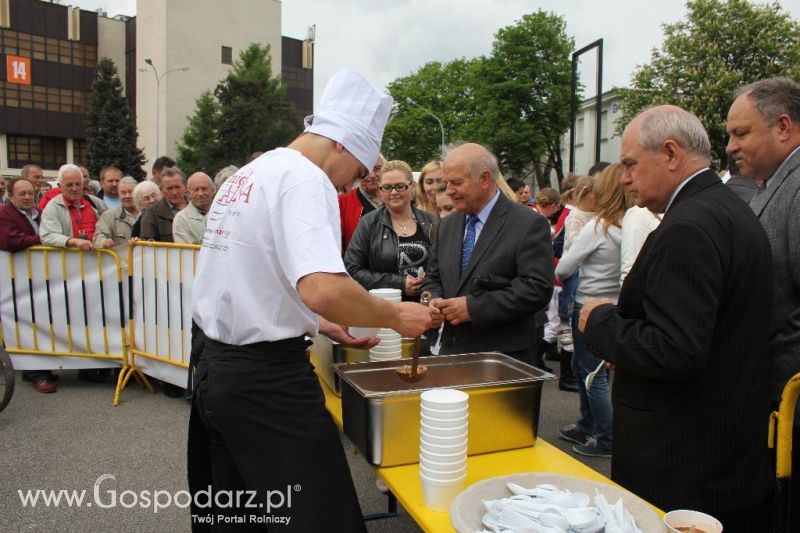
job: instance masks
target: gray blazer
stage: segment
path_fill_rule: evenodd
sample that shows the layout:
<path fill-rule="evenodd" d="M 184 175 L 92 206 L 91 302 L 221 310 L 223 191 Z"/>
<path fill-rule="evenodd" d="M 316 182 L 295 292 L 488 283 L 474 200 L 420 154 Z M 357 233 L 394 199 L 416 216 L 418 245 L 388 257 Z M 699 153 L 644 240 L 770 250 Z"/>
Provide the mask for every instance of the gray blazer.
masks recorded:
<path fill-rule="evenodd" d="M 765 229 L 772 249 L 773 269 L 773 295 L 770 350 L 773 368 L 773 390 L 777 401 L 787 381 L 800 370 L 800 146 L 782 164 L 769 181 L 765 189 L 751 198 L 750 205 Z"/>
<path fill-rule="evenodd" d="M 441 355 L 484 351 L 519 352 L 525 350 L 535 353 L 535 314 L 549 303 L 553 290 L 554 266 L 550 230 L 546 219 L 528 207 L 513 203 L 501 193 L 482 230 L 463 275 L 460 268 L 465 222 L 465 215 L 456 212 L 442 220 L 436 234 L 428 270 L 422 289 L 432 292 L 433 296 L 447 298 L 466 296 L 471 322 L 454 326 L 446 322 L 442 335 Z"/>

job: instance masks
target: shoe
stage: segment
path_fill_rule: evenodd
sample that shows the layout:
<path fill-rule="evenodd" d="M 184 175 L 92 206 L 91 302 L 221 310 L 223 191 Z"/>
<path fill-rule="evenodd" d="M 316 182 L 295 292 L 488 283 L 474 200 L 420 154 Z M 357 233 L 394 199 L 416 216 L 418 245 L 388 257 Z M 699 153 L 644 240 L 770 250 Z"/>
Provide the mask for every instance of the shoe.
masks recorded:
<path fill-rule="evenodd" d="M 166 397 L 173 398 L 183 398 L 185 389 L 163 381 L 162 386 L 163 393 Z"/>
<path fill-rule="evenodd" d="M 567 426 L 566 426 L 559 429 L 559 434 L 562 439 L 567 441 L 572 442 L 578 445 L 584 445 L 590 437 L 590 435 L 586 434 L 579 430 L 577 428 L 576 424 L 572 424 Z"/>
<path fill-rule="evenodd" d="M 577 444 L 573 447 L 573 451 L 577 454 L 588 457 L 607 458 L 612 458 L 612 450 L 607 448 L 597 446 L 596 441 L 592 440 L 584 444 Z"/>
<path fill-rule="evenodd" d="M 54 383 L 59 381 L 60 380 L 60 376 L 57 374 L 51 372 L 50 376 L 48 378 L 51 383 Z"/>
<path fill-rule="evenodd" d="M 78 378 L 82 380 L 94 383 L 104 383 L 109 375 L 109 369 L 84 369 L 79 371 Z"/>
<path fill-rule="evenodd" d="M 559 390 L 569 392 L 578 393 L 579 389 L 577 383 L 577 381 L 574 376 L 568 376 L 559 378 L 558 386 Z"/>
<path fill-rule="evenodd" d="M 376 479 L 375 484 L 378 491 L 384 494 L 388 494 L 389 492 L 388 486 L 386 484 L 380 477 L 376 477 Z"/>
<path fill-rule="evenodd" d="M 53 393 L 57 391 L 55 385 L 45 378 L 42 378 L 33 383 L 33 387 L 37 392 L 44 393 Z"/>

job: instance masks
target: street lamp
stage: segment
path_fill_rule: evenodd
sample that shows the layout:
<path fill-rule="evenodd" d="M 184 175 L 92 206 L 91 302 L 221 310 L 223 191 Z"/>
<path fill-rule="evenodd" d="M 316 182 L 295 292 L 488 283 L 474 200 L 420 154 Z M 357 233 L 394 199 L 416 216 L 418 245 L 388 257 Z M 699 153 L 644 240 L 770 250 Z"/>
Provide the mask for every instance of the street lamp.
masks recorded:
<path fill-rule="evenodd" d="M 159 138 L 160 130 L 159 126 L 160 120 L 160 81 L 169 74 L 177 71 L 184 72 L 190 69 L 187 67 L 179 67 L 168 70 L 160 75 L 159 75 L 155 66 L 150 58 L 147 58 L 143 61 L 151 67 L 155 77 L 157 86 L 156 91 L 156 137 L 155 150 L 156 152 L 155 157 L 159 157 L 160 153 Z M 145 72 L 149 70 L 146 68 L 139 68 L 139 72 Z"/>
<path fill-rule="evenodd" d="M 419 108 L 434 118 L 438 123 L 440 128 L 441 134 L 441 146 L 444 147 L 445 143 L 445 135 L 443 125 L 441 121 L 437 116 L 427 109 L 419 104 L 410 97 L 406 97 L 405 100 L 407 103 L 415 106 Z"/>

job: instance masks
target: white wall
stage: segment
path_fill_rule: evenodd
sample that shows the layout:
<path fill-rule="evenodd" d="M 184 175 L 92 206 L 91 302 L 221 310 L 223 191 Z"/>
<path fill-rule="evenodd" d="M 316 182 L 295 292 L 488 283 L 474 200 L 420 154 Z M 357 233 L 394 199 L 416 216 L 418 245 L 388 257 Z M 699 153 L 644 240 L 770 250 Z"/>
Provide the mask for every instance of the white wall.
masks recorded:
<path fill-rule="evenodd" d="M 578 111 L 576 123 L 575 158 L 575 173 L 584 176 L 595 162 L 595 131 L 596 127 L 595 100 L 591 99 L 583 102 Z M 622 100 L 614 91 L 604 94 L 602 110 L 607 113 L 607 119 L 603 121 L 601 128 L 601 149 L 600 154 L 601 160 L 609 162 L 618 162 L 621 148 L 621 138 L 614 134 L 616 123 L 622 115 L 621 105 Z M 565 164 L 565 174 L 568 169 L 569 159 L 569 130 L 564 137 L 564 148 L 563 157 Z M 583 119 L 582 128 L 579 122 Z"/>
<path fill-rule="evenodd" d="M 137 67 L 145 67 L 144 58 L 151 58 L 160 75 L 169 70 L 187 66 L 189 71 L 172 73 L 161 79 L 159 150 L 155 148 L 155 132 L 156 84 L 152 69 L 148 68 L 148 72 L 137 72 L 137 119 L 141 143 L 149 162 L 160 155 L 175 157 L 177 143 L 182 136 L 190 115 L 194 113 L 196 100 L 204 90 L 212 90 L 227 74 L 231 66 L 221 63 L 221 49 L 222 45 L 232 47 L 234 62 L 242 50 L 254 41 L 271 47 L 273 74 L 281 74 L 281 3 L 277 0 L 233 0 L 226 2 L 211 0 L 137 0 Z"/>
<path fill-rule="evenodd" d="M 126 59 L 125 55 L 126 35 L 126 26 L 125 22 L 119 20 L 98 16 L 98 60 L 103 57 L 107 57 L 113 60 L 118 72 L 124 90 L 126 86 Z"/>

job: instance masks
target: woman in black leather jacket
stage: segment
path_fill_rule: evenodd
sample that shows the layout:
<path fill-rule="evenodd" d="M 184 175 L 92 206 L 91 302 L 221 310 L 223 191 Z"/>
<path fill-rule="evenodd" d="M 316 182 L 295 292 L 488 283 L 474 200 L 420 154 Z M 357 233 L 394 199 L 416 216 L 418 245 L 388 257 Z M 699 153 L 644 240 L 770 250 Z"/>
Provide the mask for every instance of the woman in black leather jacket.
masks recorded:
<path fill-rule="evenodd" d="M 380 189 L 383 203 L 381 207 L 361 218 L 344 256 L 344 260 L 348 273 L 367 290 L 375 288 L 397 288 L 402 290 L 404 300 L 418 300 L 421 282 L 420 274 L 426 270 L 432 242 L 431 238 L 432 214 L 412 207 L 414 183 L 411 169 L 407 163 L 395 159 L 384 164 L 380 178 Z"/>

